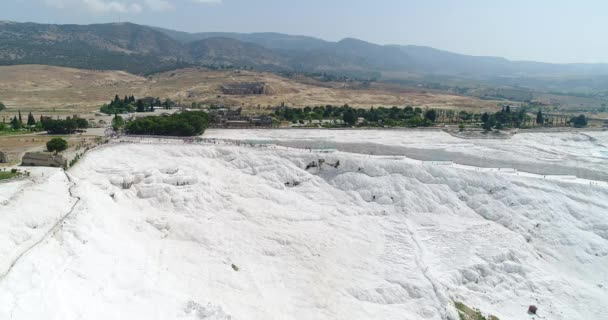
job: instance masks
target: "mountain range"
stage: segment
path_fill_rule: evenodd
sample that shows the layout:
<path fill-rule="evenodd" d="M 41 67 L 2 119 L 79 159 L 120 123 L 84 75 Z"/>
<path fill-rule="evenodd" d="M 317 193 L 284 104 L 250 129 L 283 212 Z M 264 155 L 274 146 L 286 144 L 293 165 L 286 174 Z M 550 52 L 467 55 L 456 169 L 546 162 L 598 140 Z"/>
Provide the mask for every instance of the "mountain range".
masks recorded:
<path fill-rule="evenodd" d="M 413 74 L 455 77 L 473 79 L 486 79 L 522 77 L 542 78 L 561 77 L 591 77 L 608 75 L 608 64 L 556 64 L 522 61 L 511 61 L 503 58 L 471 56 L 444 51 L 428 47 L 407 45 L 380 45 L 348 37 L 336 43 L 306 36 L 296 36 L 277 33 L 223 33 L 217 32 L 189 33 L 128 23 L 93 24 L 89 25 L 61 25 L 7 22 L 0 22 L 0 65 L 31 64 L 43 64 L 91 69 L 122 70 L 138 74 L 146 74 L 188 66 L 206 66 L 219 67 L 236 66 L 268 71 L 322 73 L 348 75 L 377 78 L 389 73 L 392 77 Z"/>

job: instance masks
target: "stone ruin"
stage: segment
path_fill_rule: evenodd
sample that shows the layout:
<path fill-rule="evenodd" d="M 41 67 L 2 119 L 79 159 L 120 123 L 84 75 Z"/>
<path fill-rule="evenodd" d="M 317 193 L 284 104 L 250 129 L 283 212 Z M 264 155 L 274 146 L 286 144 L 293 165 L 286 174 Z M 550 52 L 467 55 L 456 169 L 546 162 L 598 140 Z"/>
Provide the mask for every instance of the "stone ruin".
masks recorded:
<path fill-rule="evenodd" d="M 7 153 L 5 152 L 0 151 L 0 163 L 9 163 L 10 161 Z"/>
<path fill-rule="evenodd" d="M 262 82 L 245 82 L 241 83 L 231 83 L 222 85 L 220 88 L 223 94 L 230 95 L 258 95 L 273 94 L 274 90 Z"/>
<path fill-rule="evenodd" d="M 39 166 L 56 167 L 60 167 L 65 168 L 67 165 L 67 161 L 63 155 L 56 155 L 52 153 L 46 152 L 26 152 L 22 159 L 22 166 Z"/>

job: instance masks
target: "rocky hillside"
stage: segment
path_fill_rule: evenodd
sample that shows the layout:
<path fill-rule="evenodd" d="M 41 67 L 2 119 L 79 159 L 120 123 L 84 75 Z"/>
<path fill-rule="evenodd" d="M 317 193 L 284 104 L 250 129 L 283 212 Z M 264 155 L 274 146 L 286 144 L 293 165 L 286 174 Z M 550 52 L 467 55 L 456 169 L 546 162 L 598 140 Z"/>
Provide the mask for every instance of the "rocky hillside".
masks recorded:
<path fill-rule="evenodd" d="M 427 47 L 411 46 L 379 45 L 352 38 L 331 42 L 304 36 L 294 36 L 276 33 L 256 33 L 250 34 L 228 33 L 188 33 L 127 23 L 84 25 L 51 25 L 28 23 L 0 22 L 0 65 L 31 64 L 43 64 L 105 70 L 123 70 L 139 74 L 148 74 L 185 66 L 201 65 L 219 67 L 234 66 L 273 71 L 293 72 L 354 74 L 377 77 L 384 72 L 427 75 L 454 76 L 472 79 L 510 79 L 514 77 L 583 77 L 608 75 L 608 64 L 574 64 L 562 65 L 533 62 L 510 61 L 504 58 L 470 56 L 443 51 Z"/>

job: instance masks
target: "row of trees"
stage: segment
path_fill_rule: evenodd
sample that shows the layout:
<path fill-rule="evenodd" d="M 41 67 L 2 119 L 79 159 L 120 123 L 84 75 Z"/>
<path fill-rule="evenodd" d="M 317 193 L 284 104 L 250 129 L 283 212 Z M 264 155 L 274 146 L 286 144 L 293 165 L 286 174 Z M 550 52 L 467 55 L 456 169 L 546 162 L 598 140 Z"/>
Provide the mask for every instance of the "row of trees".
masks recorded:
<path fill-rule="evenodd" d="M 501 129 L 508 127 L 514 127 L 519 128 L 529 117 L 527 113 L 525 108 L 521 108 L 516 112 L 512 112 L 510 106 L 502 107 L 502 110 L 493 114 L 483 113 L 480 118 L 482 122 L 482 128 L 485 130 L 491 130 L 492 128 Z"/>
<path fill-rule="evenodd" d="M 56 120 L 45 118 L 41 122 L 43 128 L 50 134 L 72 134 L 80 130 L 88 128 L 89 125 L 87 120 L 82 118 L 74 118 L 68 117 L 62 120 L 58 119 Z"/>
<path fill-rule="evenodd" d="M 273 115 L 280 120 L 303 123 L 307 120 L 342 119 L 346 125 L 353 126 L 361 119 L 366 126 L 408 126 L 412 127 L 423 126 L 428 126 L 436 122 L 445 123 L 482 123 L 482 127 L 487 130 L 529 126 L 534 124 L 541 125 L 553 124 L 553 118 L 549 119 L 545 117 L 539 109 L 535 120 L 529 116 L 527 108 L 520 108 L 513 112 L 510 106 L 503 107 L 501 111 L 491 114 L 487 113 L 471 113 L 464 111 L 424 109 L 407 106 L 403 108 L 396 107 L 388 108 L 383 107 L 366 109 L 349 107 L 348 105 L 338 106 L 322 106 L 299 108 L 292 108 L 284 106 L 278 107 Z M 587 125 L 586 118 L 582 115 L 568 120 L 564 118 L 563 125 L 569 124 L 579 127 Z"/>
<path fill-rule="evenodd" d="M 506 127 L 517 128 L 536 125 L 540 126 L 553 125 L 555 124 L 554 119 L 545 117 L 541 110 L 537 111 L 535 119 L 529 116 L 526 108 L 520 108 L 517 112 L 512 112 L 509 106 L 507 106 L 497 113 L 491 114 L 485 113 L 481 115 L 480 119 L 482 123 L 482 128 L 486 130 L 496 129 L 500 130 Z M 587 119 L 583 114 L 569 119 L 565 118 L 564 117 L 563 122 L 557 122 L 565 125 L 571 125 L 575 127 L 583 127 L 587 126 Z"/>
<path fill-rule="evenodd" d="M 167 116 L 150 116 L 133 120 L 126 123 L 125 130 L 128 134 L 147 135 L 187 136 L 201 135 L 208 126 L 208 117 L 207 113 L 196 111 L 192 112 L 186 112 L 178 113 Z M 114 122 L 119 122 L 123 119 L 116 115 Z"/>
<path fill-rule="evenodd" d="M 280 107 L 275 110 L 274 116 L 280 120 L 290 121 L 294 123 L 306 120 L 339 119 L 343 120 L 346 125 L 352 126 L 356 124 L 360 118 L 369 126 L 378 126 L 382 125 L 391 126 L 428 126 L 437 120 L 437 110 L 431 109 L 424 111 L 420 108 L 414 108 L 409 106 L 402 108 L 395 107 L 389 108 L 381 107 L 368 109 L 360 108 L 352 108 L 346 104 L 342 106 L 334 106 L 330 105 L 300 108 L 292 108 L 285 106 Z"/>
<path fill-rule="evenodd" d="M 38 131 L 44 129 L 50 134 L 69 134 L 73 133 L 79 129 L 86 129 L 89 125 L 87 119 L 67 117 L 65 120 L 54 120 L 48 117 L 43 117 L 41 114 L 39 122 L 36 120 L 31 112 L 28 114 L 27 121 L 24 123 L 20 110 L 17 115 L 12 118 L 9 123 L 11 129 L 16 130 L 27 128 L 31 130 Z M 6 118 L 3 118 L 0 128 L 3 130 L 7 128 Z"/>
<path fill-rule="evenodd" d="M 37 125 L 37 123 L 34 117 L 31 112 L 29 113 L 26 121 L 23 120 L 22 115 L 20 111 L 18 111 L 18 115 L 17 115 L 10 119 L 9 123 L 7 125 L 5 116 L 4 118 L 3 116 L 2 122 L 1 129 L 5 129 L 10 126 L 11 129 L 18 130 L 27 127 L 31 129 L 35 128 Z"/>
<path fill-rule="evenodd" d="M 83 129 L 89 128 L 89 124 L 87 120 L 82 118 L 74 118 L 68 117 L 65 119 L 57 119 L 55 120 L 49 117 L 40 116 L 39 120 L 38 122 L 30 111 L 25 122 L 24 120 L 20 111 L 19 111 L 17 115 L 10 119 L 10 120 L 7 124 L 6 119 L 4 116 L 0 125 L 0 130 L 5 130 L 8 128 L 15 130 L 26 129 L 33 131 L 39 131 L 44 130 L 51 134 L 71 134 Z"/>
<path fill-rule="evenodd" d="M 167 98 L 163 103 L 159 98 L 147 97 L 140 99 L 136 99 L 133 95 L 129 96 L 125 96 L 122 100 L 117 94 L 109 104 L 104 104 L 100 109 L 101 112 L 111 115 L 112 114 L 119 114 L 137 112 L 153 112 L 155 107 L 156 108 L 172 109 L 176 103 Z"/>

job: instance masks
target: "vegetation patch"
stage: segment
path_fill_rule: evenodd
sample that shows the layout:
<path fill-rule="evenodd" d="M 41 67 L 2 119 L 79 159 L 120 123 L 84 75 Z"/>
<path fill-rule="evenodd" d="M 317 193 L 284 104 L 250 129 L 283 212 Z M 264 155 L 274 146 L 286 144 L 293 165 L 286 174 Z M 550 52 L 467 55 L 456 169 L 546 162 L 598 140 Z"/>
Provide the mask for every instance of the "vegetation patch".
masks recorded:
<path fill-rule="evenodd" d="M 420 108 L 414 108 L 409 106 L 402 108 L 395 107 L 391 108 L 387 108 L 381 107 L 368 109 L 358 108 L 356 109 L 348 105 L 338 106 L 327 105 L 325 106 L 320 106 L 300 108 L 291 108 L 283 105 L 275 110 L 274 115 L 277 119 L 294 123 L 315 120 L 319 121 L 328 119 L 339 120 L 346 125 L 351 126 L 357 124 L 367 126 L 406 126 L 410 127 L 427 126 L 431 125 L 437 118 L 437 114 L 435 110 L 428 110 L 425 112 Z"/>
<path fill-rule="evenodd" d="M 82 118 L 75 118 L 67 117 L 66 119 L 62 120 L 44 119 L 41 121 L 42 127 L 46 130 L 48 134 L 72 134 L 78 131 L 86 129 L 89 125 L 87 120 Z"/>
<path fill-rule="evenodd" d="M 186 112 L 178 113 L 167 116 L 150 116 L 134 120 L 127 123 L 124 130 L 129 134 L 144 135 L 184 136 L 193 136 L 202 134 L 207 127 L 208 123 L 208 116 L 205 112 Z"/>
<path fill-rule="evenodd" d="M 137 112 L 153 112 L 155 108 L 172 109 L 176 104 L 176 103 L 167 98 L 164 102 L 161 102 L 160 98 L 147 97 L 140 99 L 136 99 L 133 95 L 129 96 L 125 96 L 122 100 L 117 94 L 109 104 L 104 104 L 100 109 L 101 112 L 109 115 Z"/>
<path fill-rule="evenodd" d="M 9 171 L 5 171 L 7 170 L 0 171 L 0 181 L 3 180 L 7 180 L 11 179 L 16 178 L 23 175 L 24 173 L 17 169 L 12 169 Z"/>
<path fill-rule="evenodd" d="M 461 320 L 501 320 L 497 317 L 492 315 L 485 316 L 477 309 L 473 309 L 460 302 L 455 302 L 455 306 L 458 311 L 459 316 Z"/>
<path fill-rule="evenodd" d="M 54 138 L 52 139 L 46 143 L 47 151 L 56 153 L 66 150 L 68 148 L 68 144 L 67 141 L 62 138 Z"/>

